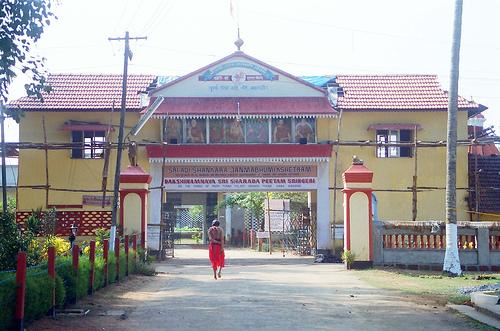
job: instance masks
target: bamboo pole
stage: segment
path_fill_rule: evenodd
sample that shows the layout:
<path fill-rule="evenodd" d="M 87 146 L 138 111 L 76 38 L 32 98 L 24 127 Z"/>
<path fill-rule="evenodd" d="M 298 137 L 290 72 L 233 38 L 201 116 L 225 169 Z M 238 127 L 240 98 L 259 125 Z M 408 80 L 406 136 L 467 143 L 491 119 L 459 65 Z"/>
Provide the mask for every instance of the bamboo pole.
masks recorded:
<path fill-rule="evenodd" d="M 417 127 L 415 124 L 414 133 L 414 167 L 413 184 L 412 189 L 413 187 L 412 204 L 412 220 L 416 222 L 417 216 L 417 187 L 418 165 L 418 154 L 417 147 L 418 149 L 417 132 Z"/>

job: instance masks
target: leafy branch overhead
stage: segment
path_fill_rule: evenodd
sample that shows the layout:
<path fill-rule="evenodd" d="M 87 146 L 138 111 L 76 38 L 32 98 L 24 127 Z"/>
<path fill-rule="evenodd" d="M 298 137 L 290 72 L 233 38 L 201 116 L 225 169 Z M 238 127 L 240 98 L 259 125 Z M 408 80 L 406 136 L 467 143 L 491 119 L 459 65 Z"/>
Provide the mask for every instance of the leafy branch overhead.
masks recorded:
<path fill-rule="evenodd" d="M 1 0 L 0 17 L 0 97 L 3 102 L 7 102 L 8 90 L 9 85 L 16 76 L 16 70 L 25 74 L 31 79 L 30 83 L 25 84 L 25 88 L 28 96 L 32 96 L 43 100 L 42 96 L 42 92 L 47 92 L 46 79 L 43 73 L 44 59 L 30 53 L 35 43 L 39 40 L 45 29 L 50 23 L 50 18 L 56 18 L 51 9 L 53 0 Z M 16 115 L 12 117 L 16 120 Z M 17 120 L 21 117 L 17 115 Z"/>

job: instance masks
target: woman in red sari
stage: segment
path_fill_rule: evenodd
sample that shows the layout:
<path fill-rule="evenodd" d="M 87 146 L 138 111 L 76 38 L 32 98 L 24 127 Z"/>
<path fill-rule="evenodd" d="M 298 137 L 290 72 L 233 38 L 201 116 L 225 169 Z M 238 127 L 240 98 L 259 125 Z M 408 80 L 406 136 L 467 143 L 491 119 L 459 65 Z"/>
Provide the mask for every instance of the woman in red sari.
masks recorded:
<path fill-rule="evenodd" d="M 220 227 L 220 223 L 217 219 L 212 222 L 212 226 L 208 229 L 209 245 L 209 258 L 211 262 L 215 279 L 217 280 L 217 276 L 221 279 L 221 271 L 224 266 L 224 261 L 225 257 L 224 252 L 224 230 Z"/>

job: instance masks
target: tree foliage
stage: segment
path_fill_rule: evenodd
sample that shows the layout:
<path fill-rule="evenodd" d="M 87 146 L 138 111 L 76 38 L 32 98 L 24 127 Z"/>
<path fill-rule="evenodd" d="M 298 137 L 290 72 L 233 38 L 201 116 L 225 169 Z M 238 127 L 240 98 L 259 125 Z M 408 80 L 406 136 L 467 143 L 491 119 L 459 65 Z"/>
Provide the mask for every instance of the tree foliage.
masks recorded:
<path fill-rule="evenodd" d="M 52 10 L 52 0 L 1 0 L 0 19 L 0 99 L 6 103 L 8 94 L 8 88 L 14 77 L 16 77 L 16 68 L 32 79 L 30 83 L 25 84 L 25 88 L 28 96 L 32 96 L 42 99 L 42 92 L 50 89 L 45 86 L 46 80 L 43 69 L 45 59 L 34 55 L 30 53 L 35 43 L 39 40 L 45 29 L 50 23 L 50 18 L 56 18 Z M 7 114 L 18 122 L 21 115 L 18 113 Z"/>
<path fill-rule="evenodd" d="M 264 209 L 264 203 L 267 197 L 266 192 L 241 192 L 237 193 L 233 193 L 227 196 L 225 201 L 220 204 L 218 208 L 223 208 L 226 206 L 238 206 L 252 212 L 254 216 L 263 215 Z M 308 200 L 306 192 L 271 192 L 269 195 L 271 199 L 290 199 L 292 204 L 298 205 L 301 207 L 307 207 Z"/>

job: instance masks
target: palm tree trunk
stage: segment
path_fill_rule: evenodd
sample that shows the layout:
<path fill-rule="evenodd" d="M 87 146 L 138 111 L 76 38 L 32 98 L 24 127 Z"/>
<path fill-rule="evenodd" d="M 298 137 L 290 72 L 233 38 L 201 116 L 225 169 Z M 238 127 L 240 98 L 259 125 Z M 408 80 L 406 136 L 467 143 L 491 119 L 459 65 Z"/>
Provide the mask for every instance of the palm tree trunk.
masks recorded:
<path fill-rule="evenodd" d="M 463 0 L 455 0 L 455 10 L 453 34 L 450 82 L 448 101 L 447 145 L 447 160 L 446 195 L 446 250 L 443 268 L 443 272 L 453 276 L 457 276 L 461 274 L 461 269 L 458 250 L 457 237 L 456 195 L 456 165 L 457 143 L 457 128 L 458 94 L 459 62 L 461 36 L 462 14 Z"/>

